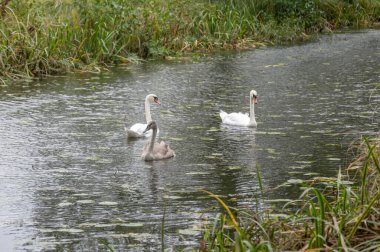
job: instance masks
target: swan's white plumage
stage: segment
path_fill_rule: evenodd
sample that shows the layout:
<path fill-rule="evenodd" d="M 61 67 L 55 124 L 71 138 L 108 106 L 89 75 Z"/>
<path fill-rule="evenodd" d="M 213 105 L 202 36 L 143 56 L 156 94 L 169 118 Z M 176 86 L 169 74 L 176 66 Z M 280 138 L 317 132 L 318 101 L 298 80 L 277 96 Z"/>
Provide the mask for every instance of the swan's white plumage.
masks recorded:
<path fill-rule="evenodd" d="M 222 123 L 230 125 L 239 126 L 249 126 L 250 122 L 250 118 L 248 114 L 246 113 L 244 114 L 240 112 L 237 113 L 235 112 L 229 114 L 221 110 L 220 112 L 220 116 L 222 120 Z"/>
<path fill-rule="evenodd" d="M 220 112 L 220 116 L 222 120 L 222 123 L 225 124 L 236 126 L 240 126 L 255 127 L 257 126 L 257 123 L 255 119 L 254 106 L 255 103 L 257 103 L 257 93 L 255 90 L 251 90 L 250 93 L 250 116 L 246 113 L 236 112 L 231 113 L 227 113 L 221 110 Z"/>
<path fill-rule="evenodd" d="M 125 130 L 127 134 L 128 138 L 135 138 L 148 137 L 152 136 L 152 130 L 146 131 L 145 130 L 149 122 L 152 120 L 150 112 L 150 103 L 155 103 L 160 104 L 160 102 L 156 95 L 152 94 L 150 94 L 146 96 L 145 101 L 145 112 L 146 122 L 145 124 L 141 123 L 137 123 L 133 125 L 129 128 L 125 127 Z M 157 128 L 157 133 L 158 135 L 159 131 Z"/>
<path fill-rule="evenodd" d="M 151 137 L 152 135 L 152 130 L 149 130 L 144 133 L 145 128 L 146 130 L 147 124 L 137 123 L 133 125 L 128 129 L 128 128 L 125 129 L 127 133 L 129 138 L 134 138 L 147 137 Z M 159 129 L 157 129 L 157 136 L 159 133 Z"/>

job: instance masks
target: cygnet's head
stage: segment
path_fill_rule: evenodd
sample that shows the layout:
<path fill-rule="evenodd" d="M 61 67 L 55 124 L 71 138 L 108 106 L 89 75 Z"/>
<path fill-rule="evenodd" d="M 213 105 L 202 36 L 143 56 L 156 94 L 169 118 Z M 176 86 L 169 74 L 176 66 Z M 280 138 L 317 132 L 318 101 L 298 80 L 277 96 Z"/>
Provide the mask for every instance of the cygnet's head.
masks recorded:
<path fill-rule="evenodd" d="M 159 105 L 161 104 L 159 99 L 158 98 L 155 94 L 150 94 L 146 96 L 146 100 L 147 100 L 151 103 L 155 103 Z"/>
<path fill-rule="evenodd" d="M 157 123 L 154 121 L 150 121 L 147 126 L 145 130 L 142 132 L 144 133 L 151 129 L 157 129 Z"/>
<path fill-rule="evenodd" d="M 251 90 L 250 93 L 250 95 L 251 103 L 256 104 L 257 104 L 257 92 L 255 90 Z"/>

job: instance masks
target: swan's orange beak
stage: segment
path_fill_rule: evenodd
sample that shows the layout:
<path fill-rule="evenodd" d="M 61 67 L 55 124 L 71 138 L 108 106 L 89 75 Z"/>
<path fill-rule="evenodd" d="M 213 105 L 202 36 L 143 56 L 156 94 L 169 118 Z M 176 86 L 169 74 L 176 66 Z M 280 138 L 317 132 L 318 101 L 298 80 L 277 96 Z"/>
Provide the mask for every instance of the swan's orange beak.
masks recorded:
<path fill-rule="evenodd" d="M 253 96 L 252 101 L 253 104 L 257 104 L 257 97 L 255 96 Z"/>
<path fill-rule="evenodd" d="M 161 103 L 159 99 L 158 98 L 154 100 L 155 103 L 159 105 L 161 105 Z"/>

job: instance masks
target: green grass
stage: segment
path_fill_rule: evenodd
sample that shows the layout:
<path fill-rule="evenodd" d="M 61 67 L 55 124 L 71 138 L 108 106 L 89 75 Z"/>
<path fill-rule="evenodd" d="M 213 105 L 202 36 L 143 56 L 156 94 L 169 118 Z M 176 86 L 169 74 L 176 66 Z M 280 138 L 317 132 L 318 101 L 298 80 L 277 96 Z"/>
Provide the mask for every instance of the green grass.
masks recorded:
<path fill-rule="evenodd" d="M 57 1 L 49 0 L 21 0 L 9 2 L 4 8 L 4 14 L 0 21 L 0 81 L 23 79 L 27 77 L 36 77 L 69 71 L 76 69 L 98 71 L 110 64 L 121 64 L 135 62 L 144 59 L 171 56 L 179 56 L 189 53 L 206 53 L 219 49 L 251 48 L 263 44 L 290 43 L 310 39 L 312 34 L 347 27 L 370 27 L 372 23 L 380 20 L 380 3 L 376 0 L 226 0 L 213 1 L 199 0 L 188 1 L 182 0 L 152 0 L 148 1 L 126 0 L 86 0 L 82 1 L 64 0 Z"/>
<path fill-rule="evenodd" d="M 380 155 L 380 139 L 376 139 L 371 144 L 368 139 L 364 139 L 360 152 L 360 157 L 349 167 L 356 167 L 354 172 L 351 168 L 344 177 L 339 169 L 337 179 L 323 180 L 310 180 L 305 190 L 298 201 L 292 202 L 299 208 L 290 212 L 284 209 L 275 216 L 266 212 L 251 212 L 235 210 L 237 216 L 233 215 L 231 209 L 217 196 L 209 192 L 205 191 L 218 201 L 227 214 L 219 213 L 212 225 L 206 225 L 200 251 L 297 251 L 301 250 L 318 251 L 374 251 L 380 247 L 380 238 L 379 234 L 380 220 L 380 169 L 379 165 Z M 286 217 L 277 217 L 279 213 Z"/>

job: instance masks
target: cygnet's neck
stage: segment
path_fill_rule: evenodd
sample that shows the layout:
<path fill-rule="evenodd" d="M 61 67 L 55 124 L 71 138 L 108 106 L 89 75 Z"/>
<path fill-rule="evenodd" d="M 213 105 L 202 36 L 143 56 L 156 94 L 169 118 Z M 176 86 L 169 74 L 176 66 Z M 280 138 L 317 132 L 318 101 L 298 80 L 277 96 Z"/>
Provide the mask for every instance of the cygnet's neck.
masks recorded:
<path fill-rule="evenodd" d="M 149 148 L 149 152 L 151 153 L 153 152 L 153 148 L 155 143 L 155 139 L 157 134 L 157 129 L 155 126 L 152 130 L 153 132 Z"/>
<path fill-rule="evenodd" d="M 150 110 L 150 106 L 149 97 L 147 96 L 145 100 L 145 113 L 146 121 L 147 125 L 150 121 L 152 121 Z"/>

